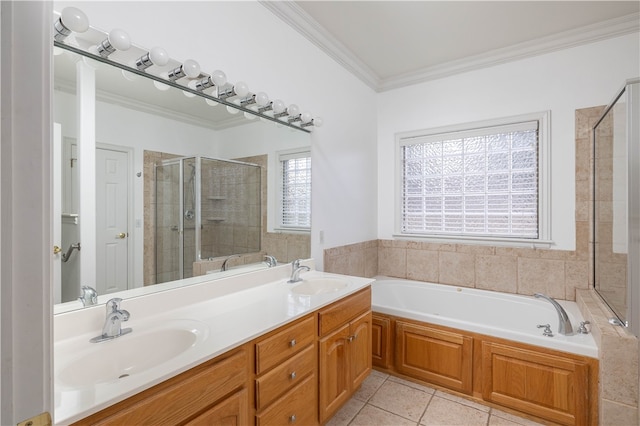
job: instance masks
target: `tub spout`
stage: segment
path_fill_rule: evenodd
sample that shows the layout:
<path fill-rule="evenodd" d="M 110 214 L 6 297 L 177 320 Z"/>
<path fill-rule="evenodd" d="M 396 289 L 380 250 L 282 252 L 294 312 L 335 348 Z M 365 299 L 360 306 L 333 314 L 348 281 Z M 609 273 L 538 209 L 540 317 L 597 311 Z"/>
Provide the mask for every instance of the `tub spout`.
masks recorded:
<path fill-rule="evenodd" d="M 542 298 L 548 301 L 553 305 L 556 310 L 558 314 L 559 320 L 559 326 L 558 333 L 565 335 L 569 335 L 573 334 L 572 326 L 570 321 L 568 315 L 564 309 L 557 301 L 550 297 L 540 293 L 533 294 L 537 298 Z"/>

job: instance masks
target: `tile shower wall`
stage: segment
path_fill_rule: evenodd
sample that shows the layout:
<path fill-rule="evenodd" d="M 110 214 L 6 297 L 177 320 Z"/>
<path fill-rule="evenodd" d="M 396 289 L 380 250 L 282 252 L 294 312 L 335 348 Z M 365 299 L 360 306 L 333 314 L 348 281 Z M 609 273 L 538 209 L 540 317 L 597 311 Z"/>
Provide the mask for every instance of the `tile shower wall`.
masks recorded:
<path fill-rule="evenodd" d="M 592 321 L 592 331 L 599 348 L 600 372 L 599 412 L 601 425 L 638 424 L 638 339 L 619 327 L 610 325 L 606 319 L 612 315 L 593 290 L 592 260 L 593 240 L 592 224 L 593 218 L 592 170 L 593 164 L 593 142 L 591 129 L 603 111 L 603 106 L 576 110 L 575 169 L 575 193 L 576 251 L 567 251 L 454 244 L 441 244 L 395 240 L 374 240 L 324 250 L 324 271 L 369 277 L 382 275 L 526 295 L 542 292 L 556 298 L 577 301 L 586 319 Z"/>

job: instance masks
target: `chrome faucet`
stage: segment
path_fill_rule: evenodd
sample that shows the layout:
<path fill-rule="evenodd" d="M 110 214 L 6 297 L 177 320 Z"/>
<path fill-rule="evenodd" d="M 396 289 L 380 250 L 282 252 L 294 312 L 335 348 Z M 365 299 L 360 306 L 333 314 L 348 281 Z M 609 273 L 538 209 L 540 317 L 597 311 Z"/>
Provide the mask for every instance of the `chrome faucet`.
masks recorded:
<path fill-rule="evenodd" d="M 310 271 L 310 267 L 304 265 L 300 266 L 300 259 L 297 259 L 292 262 L 292 273 L 288 283 L 294 283 L 302 281 L 302 278 L 298 277 L 302 270 L 303 271 Z"/>
<path fill-rule="evenodd" d="M 97 303 L 97 299 L 98 295 L 96 290 L 89 286 L 81 286 L 81 296 L 77 299 L 82 302 L 84 307 L 98 304 Z"/>
<path fill-rule="evenodd" d="M 265 254 L 264 259 L 269 268 L 277 266 L 277 261 L 275 257 L 271 255 L 266 255 Z"/>
<path fill-rule="evenodd" d="M 238 257 L 242 257 L 238 254 L 236 254 L 228 257 L 223 261 L 221 268 L 221 272 L 227 271 L 228 267 L 228 263 L 230 259 Z"/>
<path fill-rule="evenodd" d="M 118 298 L 113 298 L 106 302 L 106 316 L 105 323 L 103 327 L 102 334 L 91 339 L 90 342 L 95 343 L 114 339 L 123 335 L 131 332 L 132 328 L 121 328 L 121 323 L 127 321 L 130 316 L 129 312 L 120 308 L 120 306 L 122 299 Z"/>
<path fill-rule="evenodd" d="M 533 295 L 537 298 L 542 298 L 548 301 L 553 305 L 556 310 L 558 314 L 559 320 L 559 326 L 558 333 L 565 335 L 569 335 L 573 334 L 573 329 L 570 321 L 568 315 L 564 309 L 557 301 L 550 297 L 540 293 L 536 293 Z"/>

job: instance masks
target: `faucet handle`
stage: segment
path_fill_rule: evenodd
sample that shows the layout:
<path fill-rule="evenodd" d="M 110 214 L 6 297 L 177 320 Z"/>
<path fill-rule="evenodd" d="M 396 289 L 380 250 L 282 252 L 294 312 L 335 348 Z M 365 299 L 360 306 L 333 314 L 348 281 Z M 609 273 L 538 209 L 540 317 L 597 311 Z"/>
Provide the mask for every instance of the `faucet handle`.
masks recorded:
<path fill-rule="evenodd" d="M 301 259 L 294 259 L 296 260 L 292 261 L 292 267 L 294 270 L 300 267 L 300 265 Z"/>
<path fill-rule="evenodd" d="M 544 328 L 543 333 L 543 335 L 548 337 L 552 337 L 554 336 L 549 324 L 541 324 L 537 325 L 537 328 Z"/>
<path fill-rule="evenodd" d="M 106 308 L 107 314 L 121 310 L 120 309 L 120 308 L 122 300 L 121 298 L 112 298 L 106 302 Z"/>
<path fill-rule="evenodd" d="M 590 321 L 581 321 L 579 326 L 577 332 L 581 334 L 588 334 L 589 332 L 589 331 L 586 326 L 590 324 Z"/>

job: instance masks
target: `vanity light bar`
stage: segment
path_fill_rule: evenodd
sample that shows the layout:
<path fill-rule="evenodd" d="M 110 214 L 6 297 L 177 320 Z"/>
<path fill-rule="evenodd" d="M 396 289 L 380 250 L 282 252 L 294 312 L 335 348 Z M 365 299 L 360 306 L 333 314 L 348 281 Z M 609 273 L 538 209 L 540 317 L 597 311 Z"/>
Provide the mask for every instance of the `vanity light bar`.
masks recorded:
<path fill-rule="evenodd" d="M 306 121 L 301 120 L 298 107 L 293 104 L 281 111 L 275 105 L 280 105 L 283 101 L 270 102 L 262 91 L 257 94 L 249 93 L 247 85 L 241 81 L 234 85 L 226 84 L 216 85 L 215 81 L 220 82 L 222 77 L 227 78 L 221 71 L 214 71 L 213 76 L 200 72 L 200 65 L 195 60 L 188 60 L 182 63 L 170 59 L 164 50 L 156 47 L 150 50 L 131 44 L 131 51 L 139 51 L 138 57 L 134 61 L 115 60 L 111 54 L 118 50 L 128 50 L 123 48 L 102 45 L 103 49 L 95 48 L 104 42 L 107 35 L 102 31 L 88 25 L 88 20 L 85 20 L 88 30 L 78 27 L 64 26 L 66 16 L 85 15 L 76 8 L 64 8 L 61 14 L 54 11 L 55 22 L 57 31 L 54 35 L 54 46 L 115 67 L 135 75 L 141 76 L 205 99 L 244 112 L 247 117 L 253 116 L 285 126 L 309 133 L 309 126 L 321 127 L 322 119 Z M 157 72 L 166 66 L 171 66 L 167 71 L 157 74 L 147 71 L 151 66 L 155 66 L 154 71 Z M 211 95 L 203 91 L 211 87 L 217 87 Z M 258 108 L 248 108 L 248 105 L 258 104 Z M 232 102 L 227 99 L 234 97 L 241 98 Z M 194 86 L 188 84 L 197 78 Z M 272 115 L 265 114 L 269 111 L 273 111 Z M 68 37 L 74 33 L 77 37 Z M 71 9 L 72 14 L 66 9 Z"/>

